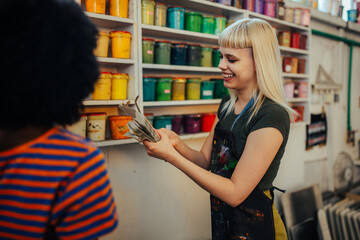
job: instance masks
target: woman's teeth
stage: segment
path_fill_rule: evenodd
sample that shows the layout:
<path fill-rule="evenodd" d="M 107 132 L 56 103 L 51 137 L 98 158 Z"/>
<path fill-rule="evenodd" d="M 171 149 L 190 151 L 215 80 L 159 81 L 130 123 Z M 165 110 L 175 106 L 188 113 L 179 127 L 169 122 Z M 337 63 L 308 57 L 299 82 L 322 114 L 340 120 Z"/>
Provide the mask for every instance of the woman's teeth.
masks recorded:
<path fill-rule="evenodd" d="M 227 74 L 223 73 L 222 76 L 225 78 L 231 78 L 235 75 L 233 74 Z"/>

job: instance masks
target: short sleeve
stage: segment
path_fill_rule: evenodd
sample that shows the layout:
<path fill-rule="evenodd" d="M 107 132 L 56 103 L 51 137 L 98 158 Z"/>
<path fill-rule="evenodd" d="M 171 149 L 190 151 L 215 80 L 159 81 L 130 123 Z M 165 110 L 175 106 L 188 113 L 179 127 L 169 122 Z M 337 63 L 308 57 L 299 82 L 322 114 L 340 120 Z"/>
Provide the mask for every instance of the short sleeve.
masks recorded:
<path fill-rule="evenodd" d="M 281 133 L 283 137 L 283 139 L 287 139 L 289 132 L 290 124 L 290 120 L 288 112 L 281 106 L 275 103 L 270 103 L 263 106 L 261 107 L 259 111 L 254 117 L 250 124 L 250 133 L 259 129 L 264 128 L 270 127 L 278 129 Z"/>
<path fill-rule="evenodd" d="M 81 160 L 78 167 L 70 178 L 61 185 L 62 189 L 54 207 L 52 219 L 52 224 L 55 228 L 57 236 L 61 239 L 95 239 L 110 232 L 116 228 L 117 224 L 117 218 L 115 205 L 103 154 L 95 147 L 94 151 L 90 152 L 85 158 Z"/>

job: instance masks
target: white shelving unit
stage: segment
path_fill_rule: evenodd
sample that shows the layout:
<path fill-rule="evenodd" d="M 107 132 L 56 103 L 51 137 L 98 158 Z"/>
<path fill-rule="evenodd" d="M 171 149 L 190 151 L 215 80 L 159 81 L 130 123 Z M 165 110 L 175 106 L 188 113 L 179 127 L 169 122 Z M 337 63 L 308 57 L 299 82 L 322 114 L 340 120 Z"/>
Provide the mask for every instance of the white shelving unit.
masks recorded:
<path fill-rule="evenodd" d="M 133 105 L 136 95 L 140 96 L 138 103 L 144 112 L 153 112 L 160 111 L 162 115 L 167 112 L 167 108 L 172 110 L 168 112 L 178 112 L 183 114 L 187 114 L 186 109 L 190 109 L 193 111 L 202 112 L 209 107 L 213 106 L 216 109 L 221 99 L 201 100 L 169 101 L 147 102 L 143 102 L 142 91 L 143 93 L 142 81 L 143 75 L 162 76 L 200 77 L 204 79 L 217 78 L 221 78 L 220 71 L 217 67 L 201 67 L 154 64 L 142 64 L 142 37 L 144 37 L 189 43 L 197 43 L 206 46 L 218 46 L 218 36 L 215 35 L 143 24 L 141 24 L 141 0 L 129 0 L 129 18 L 121 18 L 107 15 L 85 12 L 86 14 L 98 27 L 100 31 L 128 31 L 132 33 L 131 48 L 131 59 L 117 59 L 110 56 L 106 58 L 98 57 L 97 59 L 101 67 L 101 71 L 120 72 L 125 72 L 129 74 L 130 79 L 128 83 L 128 100 L 109 100 L 105 101 L 93 100 L 87 100 L 82 103 L 87 108 L 95 108 L 116 109 L 118 105 L 129 103 Z M 181 5 L 187 10 L 191 10 L 211 15 L 223 15 L 232 20 L 236 20 L 244 18 L 260 18 L 267 21 L 279 30 L 290 30 L 304 33 L 308 35 L 308 44 L 310 41 L 310 31 L 308 27 L 303 26 L 273 18 L 246 10 L 204 0 L 156 0 L 169 5 Z M 307 71 L 309 64 L 309 47 L 305 50 L 280 46 L 281 54 L 287 55 L 298 56 L 307 59 Z M 296 98 L 287 100 L 292 104 L 299 104 L 304 106 L 306 110 L 306 118 L 304 122 L 298 123 L 294 123 L 293 126 L 297 126 L 305 124 L 308 119 L 309 98 Z M 102 147 L 134 143 L 137 141 L 130 139 L 123 140 L 108 140 L 96 143 L 97 146 Z M 297 74 L 283 73 L 283 77 L 290 78 L 294 81 L 308 81 L 309 76 L 308 72 L 305 74 Z M 182 135 L 181 139 L 200 138 L 208 136 L 208 133 L 198 133 Z M 357 29 L 357 25 L 352 27 Z M 181 110 L 173 110 L 177 108 Z"/>

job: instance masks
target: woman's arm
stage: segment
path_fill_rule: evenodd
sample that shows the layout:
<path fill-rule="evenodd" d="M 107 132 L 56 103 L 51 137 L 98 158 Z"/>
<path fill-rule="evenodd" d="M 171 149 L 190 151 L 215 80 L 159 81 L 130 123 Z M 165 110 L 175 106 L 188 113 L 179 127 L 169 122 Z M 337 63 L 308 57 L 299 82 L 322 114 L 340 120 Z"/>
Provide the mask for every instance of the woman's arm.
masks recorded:
<path fill-rule="evenodd" d="M 244 201 L 258 184 L 266 172 L 282 143 L 283 139 L 282 135 L 279 130 L 272 128 L 262 128 L 249 134 L 243 154 L 242 154 L 231 178 L 229 179 L 210 172 L 185 159 L 179 152 L 174 149 L 166 135 L 162 135 L 162 140 L 157 143 L 144 142 L 148 155 L 163 159 L 169 162 L 183 172 L 205 190 L 216 197 L 222 200 L 231 206 L 235 207 Z"/>
<path fill-rule="evenodd" d="M 165 129 L 160 129 L 159 132 L 160 132 L 167 135 L 173 147 L 186 159 L 207 170 L 211 169 L 210 168 L 211 153 L 213 136 L 214 136 L 214 129 L 218 121 L 218 119 L 216 116 L 213 126 L 200 151 L 195 150 L 191 148 L 182 140 L 180 138 L 177 134 L 172 131 Z"/>

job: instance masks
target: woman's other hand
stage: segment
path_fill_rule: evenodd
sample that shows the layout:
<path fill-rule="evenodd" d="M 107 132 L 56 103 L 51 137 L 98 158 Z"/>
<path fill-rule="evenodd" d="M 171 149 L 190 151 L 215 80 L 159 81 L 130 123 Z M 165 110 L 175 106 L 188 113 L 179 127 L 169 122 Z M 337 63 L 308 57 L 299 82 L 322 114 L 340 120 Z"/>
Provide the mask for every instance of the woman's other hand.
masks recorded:
<path fill-rule="evenodd" d="M 170 130 L 165 128 L 162 128 L 158 130 L 158 133 L 162 132 L 160 133 L 167 135 L 167 138 L 168 136 L 170 142 L 175 149 L 177 145 L 178 146 L 181 140 L 179 136 L 179 135 L 174 132 Z"/>
<path fill-rule="evenodd" d="M 144 141 L 143 143 L 147 152 L 148 155 L 154 157 L 167 161 L 171 162 L 172 157 L 178 154 L 178 153 L 173 146 L 171 140 L 168 135 L 168 133 L 172 139 L 173 137 L 173 141 L 175 141 L 175 135 L 178 136 L 175 133 L 169 130 L 165 129 L 161 129 L 157 131 L 161 138 L 161 140 L 155 143 L 154 142 Z"/>

